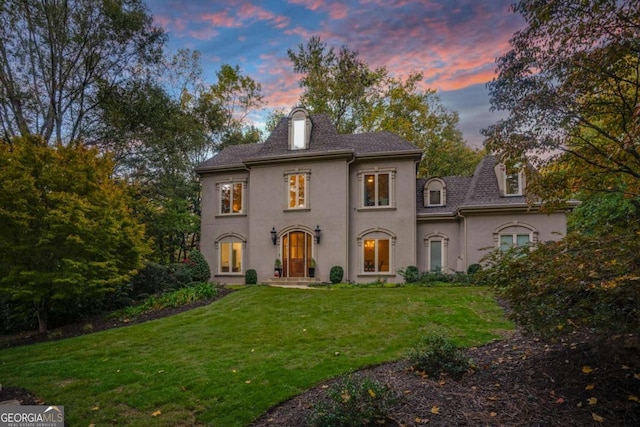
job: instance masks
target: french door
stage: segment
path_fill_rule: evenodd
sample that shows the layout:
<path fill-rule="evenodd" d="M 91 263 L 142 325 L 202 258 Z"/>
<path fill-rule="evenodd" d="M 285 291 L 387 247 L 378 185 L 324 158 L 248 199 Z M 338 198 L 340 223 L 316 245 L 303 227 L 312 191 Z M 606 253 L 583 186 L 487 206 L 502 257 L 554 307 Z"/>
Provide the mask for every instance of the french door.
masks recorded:
<path fill-rule="evenodd" d="M 282 236 L 283 264 L 283 277 L 307 277 L 307 267 L 312 255 L 312 246 L 313 242 L 311 234 L 301 231 L 292 231 Z"/>

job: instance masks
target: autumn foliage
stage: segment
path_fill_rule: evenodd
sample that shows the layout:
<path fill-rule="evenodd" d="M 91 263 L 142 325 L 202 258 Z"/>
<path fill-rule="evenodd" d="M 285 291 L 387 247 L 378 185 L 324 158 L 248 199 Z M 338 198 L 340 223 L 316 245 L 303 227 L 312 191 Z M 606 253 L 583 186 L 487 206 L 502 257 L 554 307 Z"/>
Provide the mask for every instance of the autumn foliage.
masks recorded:
<path fill-rule="evenodd" d="M 623 233 L 614 233 L 598 235 L 589 235 L 572 232 L 561 241 L 541 243 L 534 249 L 515 249 L 506 253 L 492 252 L 485 260 L 488 268 L 478 273 L 478 280 L 496 285 L 500 295 L 510 304 L 510 317 L 527 331 L 547 336 L 559 335 L 579 328 L 588 328 L 597 333 L 639 332 L 640 328 L 640 308 L 637 303 L 640 298 L 640 229 L 636 228 Z"/>

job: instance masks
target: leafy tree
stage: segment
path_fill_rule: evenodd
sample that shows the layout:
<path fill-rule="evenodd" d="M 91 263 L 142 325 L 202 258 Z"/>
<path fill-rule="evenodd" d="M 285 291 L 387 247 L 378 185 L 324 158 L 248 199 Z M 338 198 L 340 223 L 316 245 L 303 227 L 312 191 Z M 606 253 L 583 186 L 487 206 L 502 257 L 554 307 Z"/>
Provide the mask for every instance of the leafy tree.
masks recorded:
<path fill-rule="evenodd" d="M 640 201 L 640 6 L 637 0 L 557 0 L 553 1 L 519 0 L 512 9 L 523 16 L 527 26 L 512 37 L 510 51 L 498 59 L 498 76 L 488 85 L 494 109 L 507 110 L 510 115 L 484 131 L 487 149 L 495 151 L 512 163 L 528 160 L 538 166 L 540 174 L 527 172 L 528 188 L 552 206 L 560 205 L 569 197 L 577 195 L 585 202 L 571 218 L 570 226 L 573 230 L 562 242 L 543 244 L 530 253 L 490 260 L 493 267 L 485 273 L 499 284 L 514 308 L 514 316 L 526 329 L 551 334 L 581 325 L 607 332 L 637 331 L 640 317 L 637 310 L 638 292 L 638 209 Z"/>
<path fill-rule="evenodd" d="M 242 74 L 238 66 L 233 67 L 224 63 L 216 74 L 217 82 L 206 87 L 197 88 L 195 93 L 183 91 L 181 101 L 184 108 L 196 117 L 204 128 L 210 139 L 210 150 L 207 155 L 220 150 L 229 145 L 259 142 L 261 134 L 257 128 L 247 125 L 248 117 L 263 106 L 262 85 L 250 77 Z"/>
<path fill-rule="evenodd" d="M 363 118 L 362 129 L 366 131 L 391 131 L 412 142 L 424 151 L 419 170 L 419 176 L 471 175 L 484 154 L 483 150 L 473 150 L 465 144 L 462 133 L 457 127 L 459 119 L 458 114 L 445 108 L 434 90 L 420 90 L 418 86 L 423 78 L 421 72 L 409 76 L 404 82 L 399 79 L 388 78 L 386 87 L 369 106 Z"/>
<path fill-rule="evenodd" d="M 265 127 L 267 132 L 271 133 L 276 127 L 279 122 L 282 118 L 286 117 L 286 112 L 282 109 L 274 109 L 269 112 L 267 116 L 266 123 Z"/>
<path fill-rule="evenodd" d="M 608 192 L 600 192 L 592 194 L 586 197 L 582 204 L 573 210 L 568 219 L 568 228 L 585 235 L 596 236 L 626 234 L 640 223 L 640 197 L 634 198 L 626 197 L 624 193 L 617 191 L 612 191 Z"/>
<path fill-rule="evenodd" d="M 299 101 L 315 113 L 327 113 L 340 133 L 383 131 L 391 131 L 412 142 L 425 152 L 419 171 L 421 176 L 470 175 L 483 153 L 465 146 L 461 131 L 457 128 L 459 119 L 457 113 L 444 108 L 434 90 L 423 90 L 419 88 L 424 76 L 420 73 L 413 73 L 406 80 L 390 77 L 385 66 L 373 70 L 359 56 L 358 52 L 343 46 L 337 53 L 318 37 L 312 37 L 306 45 L 300 45 L 297 52 L 287 51 L 296 73 L 304 74 L 299 83 L 305 89 Z M 269 122 L 272 126 L 280 116 L 276 113 Z"/>
<path fill-rule="evenodd" d="M 97 95 L 100 90 L 109 90 L 124 83 L 139 79 L 147 68 L 159 60 L 165 37 L 161 28 L 153 25 L 153 20 L 142 0 L 80 0 L 58 1 L 34 0 L 7 0 L 0 3 L 0 125 L 5 142 L 14 136 L 41 135 L 47 143 L 51 140 L 68 142 L 87 137 L 87 128 L 95 119 L 94 113 L 98 104 Z"/>
<path fill-rule="evenodd" d="M 87 148 L 78 143 L 47 145 L 44 139 L 36 137 L 16 138 L 11 144 L 0 144 L 0 260 L 0 290 L 36 312 L 41 333 L 47 329 L 48 314 L 58 306 L 78 297 L 98 296 L 116 287 L 129 277 L 141 264 L 142 257 L 149 251 L 144 238 L 144 229 L 133 216 L 128 206 L 129 200 L 125 186 L 119 181 L 112 179 L 113 163 L 109 157 L 100 155 L 96 148 Z"/>
<path fill-rule="evenodd" d="M 193 115 L 182 110 L 178 102 L 172 99 L 164 89 L 151 82 L 133 82 L 108 93 L 102 94 L 101 105 L 102 129 L 101 146 L 114 153 L 117 174 L 128 182 L 137 202 L 135 208 L 146 225 L 146 232 L 153 246 L 153 260 L 163 263 L 172 263 L 183 258 L 196 242 L 199 229 L 199 187 L 192 172 L 195 165 L 202 160 L 203 153 L 207 151 L 208 139 L 204 129 Z"/>
<path fill-rule="evenodd" d="M 333 47 L 328 48 L 326 43 L 322 42 L 319 37 L 315 36 L 310 38 L 306 45 L 299 45 L 297 53 L 289 48 L 288 55 L 293 64 L 295 72 L 304 75 L 300 80 L 300 86 L 305 89 L 299 101 L 315 113 L 328 113 L 340 133 L 352 133 L 358 129 L 362 120 L 363 110 L 372 96 L 376 95 L 387 73 L 386 68 L 371 69 L 359 56 L 358 52 L 343 46 L 336 53 Z"/>
<path fill-rule="evenodd" d="M 637 0 L 610 1 L 606 0 L 560 0 L 552 1 L 520 0 L 512 8 L 523 17 L 528 25 L 511 38 L 511 50 L 497 60 L 497 76 L 489 85 L 493 109 L 508 111 L 509 116 L 483 131 L 487 139 L 487 148 L 515 161 L 528 157 L 530 161 L 535 161 L 545 173 L 528 176 L 529 182 L 537 194 L 554 202 L 562 201 L 576 191 L 621 191 L 631 198 L 640 195 L 640 82 L 640 6 Z"/>

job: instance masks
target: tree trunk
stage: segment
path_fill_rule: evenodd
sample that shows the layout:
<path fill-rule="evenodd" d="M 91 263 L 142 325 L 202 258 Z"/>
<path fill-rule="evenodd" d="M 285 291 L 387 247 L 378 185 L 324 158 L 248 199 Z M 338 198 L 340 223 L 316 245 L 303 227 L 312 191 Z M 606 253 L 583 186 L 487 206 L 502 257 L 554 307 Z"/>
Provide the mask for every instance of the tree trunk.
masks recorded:
<path fill-rule="evenodd" d="M 42 309 L 38 309 L 37 314 L 39 329 L 39 333 L 43 333 L 47 331 L 48 312 L 46 308 L 40 308 Z"/>

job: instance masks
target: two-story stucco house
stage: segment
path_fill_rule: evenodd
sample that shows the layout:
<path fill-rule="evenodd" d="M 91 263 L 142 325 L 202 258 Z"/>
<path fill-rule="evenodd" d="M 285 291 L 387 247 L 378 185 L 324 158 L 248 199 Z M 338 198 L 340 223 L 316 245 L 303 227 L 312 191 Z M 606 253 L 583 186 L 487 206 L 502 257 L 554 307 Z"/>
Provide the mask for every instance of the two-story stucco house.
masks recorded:
<path fill-rule="evenodd" d="M 256 269 L 260 283 L 274 278 L 274 260 L 281 260 L 283 278 L 308 278 L 312 258 L 316 265 L 314 280 L 328 281 L 330 268 L 336 265 L 344 267 L 345 280 L 358 283 L 382 279 L 392 282 L 402 282 L 396 269 L 414 264 L 421 270 L 465 271 L 470 264 L 477 263 L 488 248 L 507 247 L 557 239 L 566 231 L 566 216 L 564 212 L 542 213 L 534 206 L 528 205 L 524 197 L 525 185 L 522 174 L 510 174 L 491 156 L 484 157 L 472 177 L 416 178 L 417 165 L 423 152 L 393 133 L 338 134 L 327 115 L 309 115 L 305 109 L 298 107 L 282 120 L 264 143 L 228 147 L 198 167 L 202 185 L 201 251 L 210 264 L 213 281 L 224 283 L 243 283 L 246 269 Z"/>

